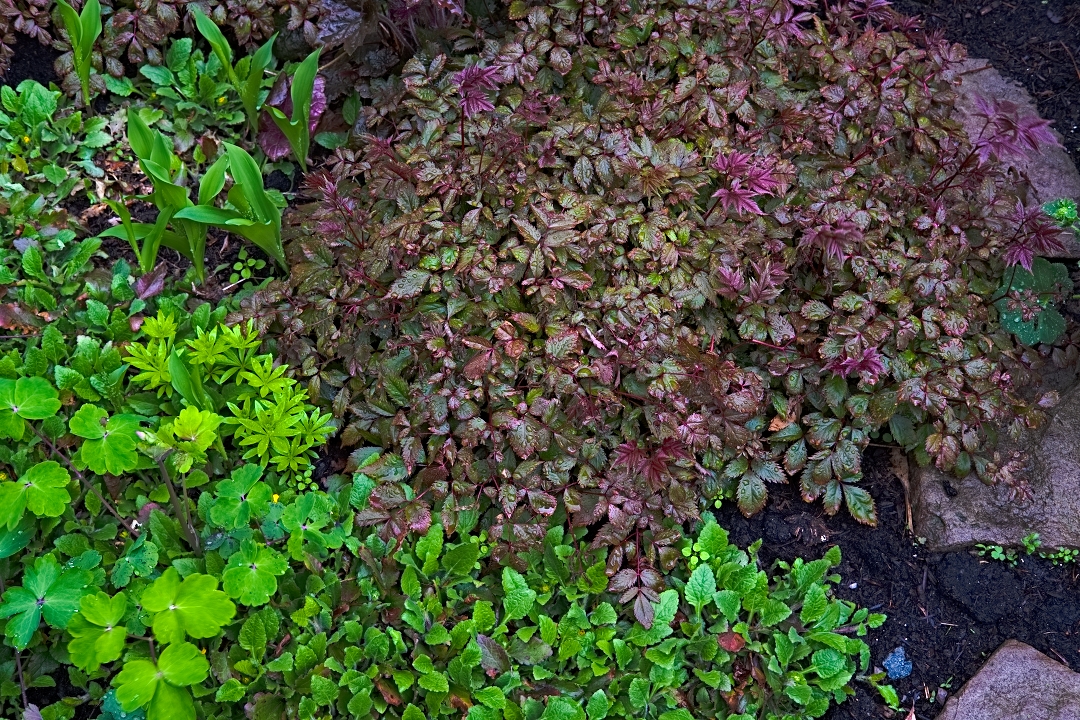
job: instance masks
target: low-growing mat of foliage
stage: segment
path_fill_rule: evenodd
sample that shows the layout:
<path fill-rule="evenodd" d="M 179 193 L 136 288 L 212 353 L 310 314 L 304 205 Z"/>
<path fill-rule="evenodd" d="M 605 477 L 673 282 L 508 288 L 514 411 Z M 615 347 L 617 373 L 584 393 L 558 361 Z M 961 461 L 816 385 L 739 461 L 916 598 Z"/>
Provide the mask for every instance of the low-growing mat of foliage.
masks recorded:
<path fill-rule="evenodd" d="M 275 0 L 271 3 L 165 0 L 0 0 L 0 67 L 8 62 L 15 32 L 58 48 L 57 86 L 26 79 L 0 95 L 0 358 L 0 714 L 32 720 L 363 718 L 501 720 L 797 720 L 904 703 L 878 666 L 894 640 L 879 610 L 897 608 L 909 625 L 911 602 L 851 602 L 864 577 L 840 587 L 842 555 L 826 523 L 855 525 L 870 546 L 877 522 L 895 523 L 896 501 L 877 506 L 863 479 L 862 452 L 875 444 L 903 448 L 922 464 L 980 477 L 1023 498 L 1022 459 L 998 451 L 997 435 L 1039 425 L 1056 396 L 1024 391 L 1040 363 L 1069 364 L 1080 354 L 1077 329 L 1055 308 L 1071 288 L 1066 267 L 1041 257 L 1062 247 L 1077 211 L 1068 201 L 1025 207 L 1023 182 L 1000 162 L 1056 141 L 1045 122 L 998 101 L 980 105 L 986 127 L 970 138 L 950 115 L 956 66 L 965 53 L 875 0 L 670 0 L 555 2 Z M 797 496 L 827 519 L 793 520 L 801 555 L 783 556 L 743 530 L 770 506 L 770 484 L 786 513 Z M 270 189 L 272 172 L 296 178 L 299 191 Z M 170 276 L 161 249 L 185 258 Z"/>

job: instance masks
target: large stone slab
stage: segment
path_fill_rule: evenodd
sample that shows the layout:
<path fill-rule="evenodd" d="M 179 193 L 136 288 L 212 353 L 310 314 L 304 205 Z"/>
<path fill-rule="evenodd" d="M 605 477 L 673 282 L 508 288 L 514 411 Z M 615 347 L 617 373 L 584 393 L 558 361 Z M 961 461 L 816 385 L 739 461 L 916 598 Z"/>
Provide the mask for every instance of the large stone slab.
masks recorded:
<path fill-rule="evenodd" d="M 973 474 L 961 480 L 932 468 L 912 467 L 910 496 L 915 534 L 924 539 L 929 550 L 950 551 L 981 543 L 1020 547 L 1025 536 L 1037 531 L 1045 548 L 1080 547 L 1080 397 L 1080 385 L 1063 390 L 1061 401 L 1043 429 L 1024 438 L 1017 449 L 1025 453 L 1027 464 L 1022 474 L 1033 492 L 1031 500 L 1011 500 L 1005 486 L 986 486 Z M 1064 381 L 1066 376 L 1047 376 L 1046 382 Z"/>
<path fill-rule="evenodd" d="M 985 123 L 984 119 L 974 114 L 976 109 L 975 100 L 976 96 L 1012 102 L 1020 106 L 1022 115 L 1037 115 L 1038 111 L 1031 97 L 1023 87 L 1004 78 L 986 59 L 969 59 L 957 67 L 957 75 L 962 81 L 957 89 L 958 97 L 955 108 L 958 117 L 973 140 L 978 137 Z M 1048 146 L 1028 158 L 1010 160 L 1011 165 L 1029 180 L 1030 190 L 1027 203 L 1032 205 L 1063 197 L 1080 201 L 1080 174 L 1074 161 L 1062 147 Z M 1080 258 L 1080 242 L 1068 244 L 1067 251 L 1057 257 Z M 1054 130 L 1060 142 L 1062 135 Z"/>
<path fill-rule="evenodd" d="M 1080 675 L 1023 643 L 1009 639 L 999 647 L 976 675 L 969 680 L 958 693 L 949 699 L 935 720 L 1080 720 Z"/>

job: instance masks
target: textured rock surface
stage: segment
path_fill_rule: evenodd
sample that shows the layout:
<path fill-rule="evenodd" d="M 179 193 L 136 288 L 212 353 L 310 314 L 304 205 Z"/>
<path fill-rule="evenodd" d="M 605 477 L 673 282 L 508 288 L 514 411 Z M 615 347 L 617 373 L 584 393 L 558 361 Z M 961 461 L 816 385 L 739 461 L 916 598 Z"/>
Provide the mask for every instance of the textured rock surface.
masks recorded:
<path fill-rule="evenodd" d="M 958 89 L 959 97 L 956 104 L 957 114 L 971 138 L 978 138 L 985 121 L 974 113 L 976 96 L 1013 102 L 1021 106 L 1021 114 L 1038 114 L 1034 103 L 1026 90 L 1005 78 L 984 59 L 970 59 L 961 64 L 959 71 L 962 82 Z M 1013 166 L 1029 180 L 1032 194 L 1027 198 L 1028 204 L 1039 204 L 1064 196 L 1080 201 L 1080 173 L 1070 156 L 1060 147 L 1047 147 L 1030 158 L 1013 162 Z M 1068 251 L 1058 257 L 1080 258 L 1080 242 L 1068 244 Z"/>
<path fill-rule="evenodd" d="M 1032 432 L 1017 448 L 1025 453 L 1027 461 L 1024 476 L 1033 493 L 1030 501 L 1011 501 L 1004 486 L 985 486 L 973 473 L 962 480 L 932 468 L 917 468 L 912 462 L 911 499 L 915 534 L 926 539 L 928 549 L 936 551 L 953 550 L 981 543 L 1020 547 L 1022 538 L 1033 532 L 1038 532 L 1045 548 L 1080 547 L 1080 439 L 1080 386 L 1065 390 L 1050 420 L 1040 432 Z M 1062 381 L 1064 377 L 1047 376 L 1046 381 L 1051 388 L 1055 380 Z"/>
<path fill-rule="evenodd" d="M 974 677 L 969 680 L 957 694 L 948 700 L 936 720 L 1080 720 L 1080 675 L 1023 643 L 1010 639 L 1001 645 Z"/>

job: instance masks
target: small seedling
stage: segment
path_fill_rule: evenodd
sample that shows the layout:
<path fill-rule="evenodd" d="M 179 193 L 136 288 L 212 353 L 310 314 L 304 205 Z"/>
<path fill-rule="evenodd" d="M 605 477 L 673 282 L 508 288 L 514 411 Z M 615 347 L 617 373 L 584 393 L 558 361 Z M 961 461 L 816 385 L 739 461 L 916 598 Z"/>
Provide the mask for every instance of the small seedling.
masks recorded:
<path fill-rule="evenodd" d="M 233 271 L 229 277 L 229 283 L 234 284 L 254 277 L 254 273 L 265 268 L 266 264 L 264 260 L 250 257 L 246 249 L 241 249 L 238 255 L 237 261 L 232 266 Z"/>

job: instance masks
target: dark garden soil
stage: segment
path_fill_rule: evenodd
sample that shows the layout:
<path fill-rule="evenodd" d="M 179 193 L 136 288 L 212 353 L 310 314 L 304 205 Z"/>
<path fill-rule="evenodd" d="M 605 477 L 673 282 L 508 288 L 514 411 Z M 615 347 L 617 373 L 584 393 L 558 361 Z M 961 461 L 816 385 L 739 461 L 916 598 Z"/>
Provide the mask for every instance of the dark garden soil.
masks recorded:
<path fill-rule="evenodd" d="M 731 503 L 719 510 L 718 522 L 730 531 L 731 539 L 742 546 L 763 537 L 762 560 L 768 565 L 775 559 L 816 558 L 832 545 L 840 545 L 843 557 L 837 596 L 888 615 L 887 623 L 867 636 L 877 666 L 897 647 L 902 647 L 914 666 L 910 677 L 892 682 L 909 710 L 914 699 L 917 720 L 931 720 L 940 710 L 940 703 L 930 701 L 941 687 L 947 693 L 956 691 L 1002 642 L 1012 637 L 1080 671 L 1080 567 L 1054 566 L 1048 561 L 1026 557 L 1013 568 L 1002 562 L 984 560 L 967 552 L 940 554 L 924 552 L 906 530 L 904 491 L 891 469 L 887 450 L 871 447 L 864 459 L 864 485 L 877 501 L 879 524 L 875 529 L 858 524 L 843 509 L 835 518 L 826 516 L 820 506 L 803 503 L 794 485 L 776 486 L 765 512 L 746 520 Z M 895 717 L 878 701 L 874 692 L 864 685 L 857 688 L 857 695 L 825 716 L 830 720 L 860 720 Z"/>
<path fill-rule="evenodd" d="M 0 84 L 6 84 L 16 88 L 23 79 L 33 79 L 46 86 L 51 82 L 59 82 L 54 70 L 54 62 L 60 53 L 50 46 L 42 44 L 20 33 L 16 33 L 16 40 L 13 46 L 14 53 L 9 67 L 5 75 L 0 75 Z"/>
<path fill-rule="evenodd" d="M 1022 84 L 1034 98 L 1041 116 L 1053 122 L 1053 127 L 1064 136 L 1065 147 L 1074 158 L 1080 158 L 1080 2 L 1074 0 L 893 0 L 893 7 L 906 14 L 923 17 L 927 30 L 941 30 L 949 41 L 961 43 L 967 47 L 969 56 L 988 59 L 1003 75 Z"/>

